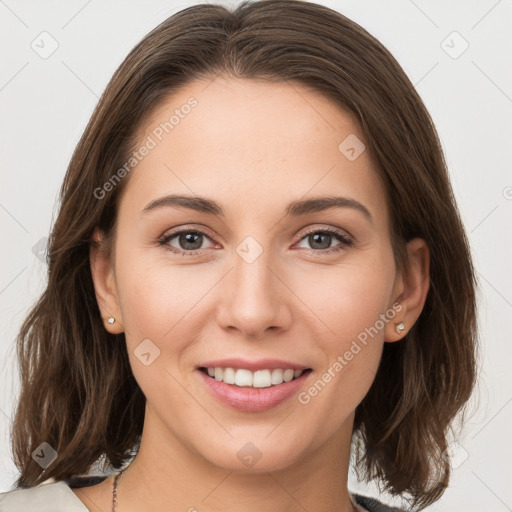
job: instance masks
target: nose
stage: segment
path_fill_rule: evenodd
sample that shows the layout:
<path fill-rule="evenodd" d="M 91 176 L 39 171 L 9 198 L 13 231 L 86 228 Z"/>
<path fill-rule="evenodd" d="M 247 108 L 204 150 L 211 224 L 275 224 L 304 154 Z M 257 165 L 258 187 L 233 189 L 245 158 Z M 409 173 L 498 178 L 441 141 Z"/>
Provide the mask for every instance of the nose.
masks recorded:
<path fill-rule="evenodd" d="M 263 338 L 270 331 L 276 332 L 280 330 L 286 330 L 290 325 L 292 316 L 289 302 L 291 293 L 282 281 L 285 281 L 282 270 L 268 251 L 263 251 L 255 261 L 249 262 L 235 253 L 233 270 L 222 280 L 220 304 L 218 311 L 218 321 L 224 329 L 239 331 L 246 338 Z"/>

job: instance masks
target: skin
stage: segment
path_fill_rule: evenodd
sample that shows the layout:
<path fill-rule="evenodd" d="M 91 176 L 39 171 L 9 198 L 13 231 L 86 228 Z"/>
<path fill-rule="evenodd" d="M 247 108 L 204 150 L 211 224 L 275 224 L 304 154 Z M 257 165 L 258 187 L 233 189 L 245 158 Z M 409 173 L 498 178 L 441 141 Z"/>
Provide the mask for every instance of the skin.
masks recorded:
<path fill-rule="evenodd" d="M 428 289 L 429 254 L 424 240 L 416 239 L 406 245 L 413 263 L 409 272 L 397 272 L 390 242 L 389 210 L 383 186 L 368 149 L 352 162 L 337 147 L 351 133 L 369 145 L 348 111 L 302 85 L 220 77 L 191 83 L 160 105 L 140 132 L 141 142 L 192 95 L 199 103 L 132 171 L 120 203 L 113 259 L 91 248 L 91 269 L 102 316 L 114 316 L 117 322 L 104 328 L 113 333 L 124 332 L 133 373 L 147 399 L 140 452 L 120 480 L 118 490 L 119 512 L 152 511 L 262 511 L 353 511 L 346 487 L 354 412 L 372 384 L 385 342 L 399 341 L 421 314 Z M 202 362 L 227 357 L 286 359 L 313 369 L 302 389 L 306 390 L 347 351 L 359 333 L 370 327 L 398 301 L 402 308 L 307 405 L 293 397 L 265 412 L 241 412 L 219 402 L 207 390 L 195 367 Z M 353 198 L 370 210 L 371 222 L 357 208 L 338 208 L 286 218 L 284 209 L 290 201 L 333 195 Z M 142 214 L 148 202 L 168 194 L 193 194 L 216 200 L 227 212 L 224 218 L 183 208 L 165 207 Z M 199 255 L 182 255 L 167 251 L 157 242 L 162 235 L 179 226 L 205 231 Z M 111 511 L 113 477 L 97 485 L 73 490 L 90 510 Z M 334 237 L 318 242 L 306 235 L 306 228 L 330 228 L 352 236 L 354 243 L 347 247 Z M 247 236 L 253 236 L 263 251 L 253 263 L 247 263 L 235 250 Z M 143 339 L 150 339 L 161 352 L 147 367 L 133 353 Z M 246 467 L 236 454 L 250 441 L 263 456 L 252 468 Z M 169 244 L 185 253 L 187 248 L 175 237 Z M 326 254 L 321 249 L 338 246 L 343 250 Z M 399 335 L 394 327 L 404 321 L 406 329 Z"/>

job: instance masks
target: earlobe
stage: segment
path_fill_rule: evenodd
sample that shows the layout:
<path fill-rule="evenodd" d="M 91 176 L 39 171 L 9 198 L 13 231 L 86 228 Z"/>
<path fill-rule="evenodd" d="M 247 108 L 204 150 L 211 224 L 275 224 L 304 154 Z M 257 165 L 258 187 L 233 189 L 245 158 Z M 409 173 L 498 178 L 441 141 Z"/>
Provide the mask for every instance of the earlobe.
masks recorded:
<path fill-rule="evenodd" d="M 107 331 L 113 334 L 118 334 L 124 332 L 122 317 L 118 299 L 113 267 L 109 255 L 105 250 L 102 233 L 97 227 L 93 235 L 93 241 L 90 246 L 90 253 L 89 251 L 91 273 L 98 305 L 104 325 Z"/>
<path fill-rule="evenodd" d="M 394 300 L 400 304 L 401 308 L 394 320 L 387 325 L 385 331 L 385 341 L 390 342 L 398 341 L 404 338 L 404 337 L 418 319 L 423 309 L 430 285 L 430 279 L 429 275 L 430 267 L 430 256 L 428 247 L 425 241 L 419 238 L 416 238 L 407 243 L 410 266 L 398 275 L 395 283 Z"/>

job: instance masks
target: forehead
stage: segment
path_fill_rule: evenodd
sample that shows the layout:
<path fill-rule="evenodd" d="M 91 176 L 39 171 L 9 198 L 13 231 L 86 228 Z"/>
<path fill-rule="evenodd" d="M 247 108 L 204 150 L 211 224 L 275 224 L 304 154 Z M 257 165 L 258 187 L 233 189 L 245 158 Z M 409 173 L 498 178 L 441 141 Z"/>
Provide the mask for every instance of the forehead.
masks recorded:
<path fill-rule="evenodd" d="M 167 193 L 185 193 L 212 197 L 224 204 L 229 215 L 230 204 L 238 203 L 237 216 L 241 208 L 255 213 L 264 203 L 270 211 L 278 198 L 284 204 L 304 196 L 333 195 L 350 196 L 365 203 L 386 221 L 386 201 L 382 183 L 373 163 L 363 135 L 349 110 L 315 91 L 297 82 L 276 82 L 218 77 L 213 80 L 199 80 L 186 85 L 164 101 L 157 107 L 139 131 L 139 146 L 151 140 L 151 148 L 132 171 L 125 195 L 141 210 L 149 200 Z"/>

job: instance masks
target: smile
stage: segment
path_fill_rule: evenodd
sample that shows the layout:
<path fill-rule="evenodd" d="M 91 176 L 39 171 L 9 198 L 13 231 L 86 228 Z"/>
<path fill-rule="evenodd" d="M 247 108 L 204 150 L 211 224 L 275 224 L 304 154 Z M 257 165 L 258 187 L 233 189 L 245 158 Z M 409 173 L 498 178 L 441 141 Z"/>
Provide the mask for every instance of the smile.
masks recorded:
<path fill-rule="evenodd" d="M 264 369 L 253 371 L 241 368 L 234 368 L 210 367 L 206 368 L 202 367 L 201 371 L 217 381 L 240 387 L 265 388 L 280 385 L 291 381 L 300 377 L 304 372 L 311 371 L 308 369 L 303 370 L 301 369 L 282 369 L 278 368 L 272 369 Z"/>

